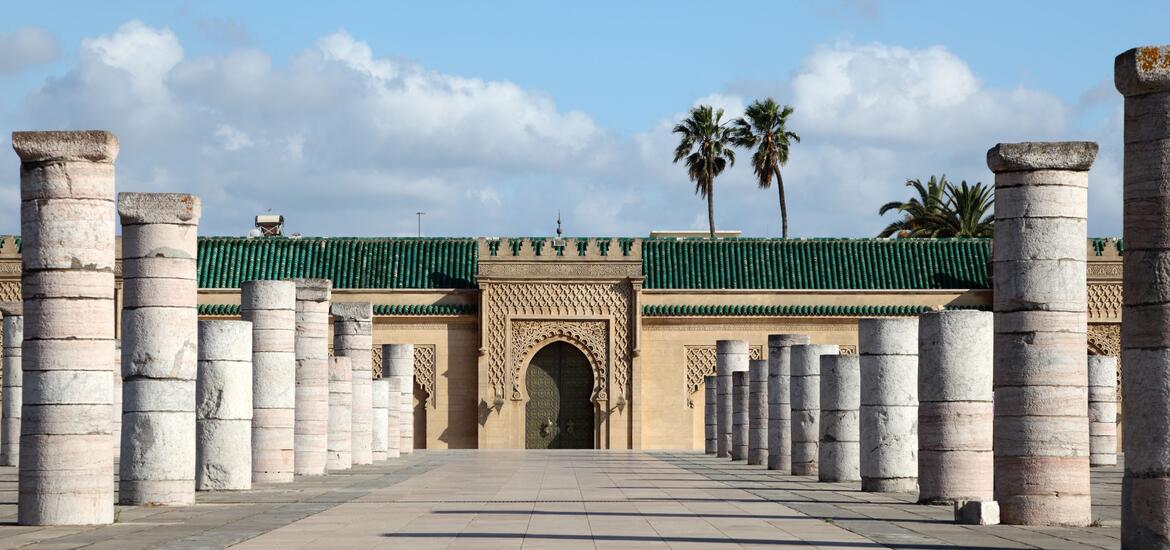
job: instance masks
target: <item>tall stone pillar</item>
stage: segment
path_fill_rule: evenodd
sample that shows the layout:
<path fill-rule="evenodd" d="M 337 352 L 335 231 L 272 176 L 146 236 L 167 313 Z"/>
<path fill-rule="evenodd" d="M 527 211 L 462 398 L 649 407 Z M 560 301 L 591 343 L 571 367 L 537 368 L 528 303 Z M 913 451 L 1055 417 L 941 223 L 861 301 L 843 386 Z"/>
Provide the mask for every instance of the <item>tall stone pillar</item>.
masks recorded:
<path fill-rule="evenodd" d="M 1116 465 L 1117 461 L 1117 361 L 1115 357 L 1099 355 L 1088 355 L 1088 391 L 1090 438 L 1090 466 Z"/>
<path fill-rule="evenodd" d="M 718 380 L 718 376 L 706 376 L 704 379 L 704 446 L 705 454 L 717 454 L 717 410 Z"/>
<path fill-rule="evenodd" d="M 351 433 L 352 419 L 352 400 L 353 382 L 352 364 L 349 357 L 337 356 L 328 358 L 327 364 L 329 376 L 329 413 L 327 470 L 349 470 L 352 466 L 352 437 Z"/>
<path fill-rule="evenodd" d="M 164 193 L 119 193 L 117 205 L 122 227 L 123 288 L 122 323 L 123 423 L 118 498 L 122 505 L 189 505 L 194 503 L 195 481 L 195 394 L 198 340 L 196 239 L 201 207 L 199 199 L 192 195 Z"/>
<path fill-rule="evenodd" d="M 994 285 L 994 392 L 994 455 L 995 499 L 1000 503 L 1002 523 L 1022 525 L 1088 525 L 1090 519 L 1086 344 L 1086 226 L 1088 171 L 1097 153 L 1097 144 L 1089 142 L 996 144 L 987 154 L 988 167 L 995 173 L 996 208 L 992 264 Z"/>
<path fill-rule="evenodd" d="M 387 460 L 388 434 L 389 379 L 382 378 L 372 382 L 372 406 L 371 443 L 372 461 L 377 462 Z"/>
<path fill-rule="evenodd" d="M 296 284 L 290 281 L 257 280 L 244 282 L 241 287 L 241 319 L 252 323 L 252 366 L 253 384 L 252 461 L 253 483 L 273 482 L 278 483 L 292 482 L 294 477 L 295 411 L 296 374 L 295 337 Z"/>
<path fill-rule="evenodd" d="M 387 407 L 387 450 L 386 454 L 387 458 L 396 458 L 400 457 L 401 434 L 401 403 L 402 399 L 401 390 L 401 380 L 393 377 L 386 378 L 388 388 Z"/>
<path fill-rule="evenodd" d="M 1170 269 L 1170 153 L 1170 45 L 1140 47 L 1123 52 L 1115 61 L 1115 86 L 1124 96 L 1124 211 L 1123 234 L 1125 246 L 1123 280 L 1124 294 L 1121 335 L 1122 361 L 1125 370 L 1122 380 L 1122 416 L 1124 420 L 1124 474 L 1122 490 L 1122 548 L 1170 548 L 1170 410 L 1165 404 L 1170 400 L 1170 282 L 1165 275 Z"/>
<path fill-rule="evenodd" d="M 822 355 L 820 359 L 820 390 L 821 404 L 819 428 L 820 444 L 818 450 L 818 480 L 826 482 L 860 481 L 859 409 L 860 405 L 860 370 L 858 356 Z"/>
<path fill-rule="evenodd" d="M 116 464 L 120 461 L 123 405 L 123 381 L 121 369 L 121 340 L 115 340 L 114 362 L 112 371 L 113 375 L 111 416 L 112 420 L 112 433 L 113 457 Z"/>
<path fill-rule="evenodd" d="M 115 316 L 114 290 L 115 242 L 114 161 L 119 149 L 116 136 L 105 131 L 13 132 L 11 144 L 21 160 L 22 295 L 25 326 L 22 350 L 23 394 L 18 491 L 18 522 L 23 525 L 68 525 L 107 524 L 113 522 L 113 461 L 95 458 L 112 456 L 111 409 Z"/>
<path fill-rule="evenodd" d="M 917 414 L 918 397 L 916 384 L 918 365 L 918 322 L 916 318 L 859 319 L 859 362 L 861 378 L 860 397 L 860 469 L 863 492 L 913 492 L 917 490 Z"/>
<path fill-rule="evenodd" d="M 838 345 L 814 344 L 804 344 L 791 347 L 790 405 L 791 409 L 791 473 L 795 475 L 818 476 L 819 423 L 821 402 L 820 391 L 820 365 L 822 356 L 839 354 Z"/>
<path fill-rule="evenodd" d="M 21 352 L 23 333 L 23 319 L 19 305 L 0 308 L 3 319 L 2 363 L 2 371 L 3 375 L 0 417 L 0 466 L 19 466 L 21 408 L 22 400 L 22 379 Z"/>
<path fill-rule="evenodd" d="M 732 399 L 732 433 L 731 460 L 746 460 L 749 447 L 748 435 L 749 427 L 749 414 L 748 409 L 750 393 L 748 379 L 748 370 L 732 371 L 733 390 Z"/>
<path fill-rule="evenodd" d="M 718 379 L 717 404 L 717 456 L 721 458 L 728 458 L 732 457 L 733 389 L 732 371 L 746 370 L 748 363 L 748 342 L 740 340 L 717 340 L 716 345 L 716 371 Z"/>
<path fill-rule="evenodd" d="M 295 339 L 296 378 L 294 424 L 294 474 L 309 476 L 322 475 L 326 473 L 329 406 L 328 371 L 327 363 L 329 344 L 329 311 L 331 295 L 331 281 L 324 279 L 292 279 L 296 286 Z"/>
<path fill-rule="evenodd" d="M 952 503 L 958 501 L 989 501 L 994 499 L 992 432 L 994 412 L 992 386 L 993 360 L 993 313 L 979 311 L 936 311 L 922 314 L 919 318 L 918 420 L 919 428 L 919 452 L 918 457 L 919 503 Z"/>
<path fill-rule="evenodd" d="M 768 365 L 767 360 L 749 360 L 749 402 L 748 465 L 766 465 L 768 452 L 767 445 L 768 399 L 767 389 L 768 381 Z"/>
<path fill-rule="evenodd" d="M 368 302 L 349 302 L 347 303 L 334 303 L 331 307 L 331 312 L 334 317 L 334 355 L 349 357 L 351 361 L 352 377 L 352 391 L 351 456 L 353 465 L 372 464 L 372 305 Z"/>
<path fill-rule="evenodd" d="M 769 410 L 768 437 L 768 469 L 791 474 L 791 403 L 790 399 L 791 347 L 795 345 L 808 344 L 810 340 L 807 335 L 787 334 L 774 334 L 768 336 L 768 362 L 769 366 L 768 383 Z"/>
<path fill-rule="evenodd" d="M 195 399 L 196 407 L 196 467 L 195 488 L 199 491 L 247 490 L 252 488 L 252 419 L 253 413 L 252 324 L 246 321 L 224 320 L 199 320 L 198 370 Z"/>
<path fill-rule="evenodd" d="M 399 405 L 399 445 L 398 449 L 400 454 L 410 454 L 414 448 L 414 406 L 413 402 L 414 352 L 414 344 L 385 344 L 383 348 L 383 376 L 394 378 L 399 381 L 400 398 Z"/>

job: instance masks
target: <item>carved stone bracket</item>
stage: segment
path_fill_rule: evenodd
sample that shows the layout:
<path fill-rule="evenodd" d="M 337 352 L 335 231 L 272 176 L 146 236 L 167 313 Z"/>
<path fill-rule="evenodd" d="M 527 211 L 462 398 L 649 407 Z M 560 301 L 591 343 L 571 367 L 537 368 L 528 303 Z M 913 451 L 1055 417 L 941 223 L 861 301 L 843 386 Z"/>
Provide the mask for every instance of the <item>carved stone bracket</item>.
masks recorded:
<path fill-rule="evenodd" d="M 600 320 L 578 321 L 544 320 L 518 320 L 512 322 L 512 361 L 511 372 L 512 390 L 511 399 L 520 401 L 523 395 L 520 387 L 521 375 L 527 358 L 546 342 L 558 339 L 567 340 L 585 353 L 592 367 L 594 380 L 593 397 L 594 401 L 604 401 L 608 399 L 607 380 L 609 350 L 608 343 L 608 321 Z"/>
<path fill-rule="evenodd" d="M 691 396 L 698 391 L 706 376 L 712 376 L 716 374 L 716 345 L 686 345 L 685 350 L 686 385 L 685 392 L 688 406 L 692 408 L 695 406 Z M 763 346 L 749 346 L 749 360 L 759 360 L 764 358 Z"/>

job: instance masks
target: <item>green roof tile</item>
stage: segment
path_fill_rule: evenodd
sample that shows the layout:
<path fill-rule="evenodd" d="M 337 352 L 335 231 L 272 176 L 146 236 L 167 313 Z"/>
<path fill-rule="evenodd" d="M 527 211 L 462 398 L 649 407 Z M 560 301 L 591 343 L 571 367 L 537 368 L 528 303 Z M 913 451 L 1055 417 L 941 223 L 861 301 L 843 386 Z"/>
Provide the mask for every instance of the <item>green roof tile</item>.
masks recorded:
<path fill-rule="evenodd" d="M 643 315 L 650 317 L 714 317 L 718 316 L 741 317 L 785 317 L 808 316 L 822 317 L 843 316 L 855 317 L 878 316 L 904 316 L 917 315 L 930 310 L 930 306 L 903 305 L 747 305 L 738 304 L 734 305 L 643 305 Z M 989 306 L 946 306 L 947 310 L 988 310 Z"/>

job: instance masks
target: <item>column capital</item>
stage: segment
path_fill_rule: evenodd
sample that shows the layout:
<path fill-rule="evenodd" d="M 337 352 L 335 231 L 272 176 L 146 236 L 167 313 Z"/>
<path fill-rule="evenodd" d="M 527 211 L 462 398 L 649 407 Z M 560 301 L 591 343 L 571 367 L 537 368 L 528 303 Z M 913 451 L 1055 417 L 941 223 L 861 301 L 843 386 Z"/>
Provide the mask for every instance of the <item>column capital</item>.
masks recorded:
<path fill-rule="evenodd" d="M 197 225 L 201 214 L 201 201 L 197 196 L 189 194 L 169 193 L 146 193 L 124 192 L 117 195 L 117 208 L 122 225 L 163 224 L 182 225 Z"/>
<path fill-rule="evenodd" d="M 1170 91 L 1170 44 L 1159 46 L 1143 46 L 1127 50 L 1115 58 L 1115 87 L 1123 96 L 1128 96 Z"/>
<path fill-rule="evenodd" d="M 990 170 L 995 173 L 1025 171 L 1050 170 L 1088 171 L 1094 161 L 1098 151 L 1097 142 L 1081 141 L 1070 141 L 1066 142 L 1038 142 L 1000 143 L 987 151 L 987 163 Z"/>
<path fill-rule="evenodd" d="M 119 143 L 117 137 L 111 132 L 99 130 L 87 131 L 16 131 L 12 133 L 11 144 L 23 163 L 30 163 L 50 161 L 84 161 L 113 163 L 119 153 Z"/>
<path fill-rule="evenodd" d="M 336 318 L 344 320 L 371 320 L 373 316 L 372 311 L 372 304 L 369 302 L 336 302 L 331 304 L 330 313 Z"/>

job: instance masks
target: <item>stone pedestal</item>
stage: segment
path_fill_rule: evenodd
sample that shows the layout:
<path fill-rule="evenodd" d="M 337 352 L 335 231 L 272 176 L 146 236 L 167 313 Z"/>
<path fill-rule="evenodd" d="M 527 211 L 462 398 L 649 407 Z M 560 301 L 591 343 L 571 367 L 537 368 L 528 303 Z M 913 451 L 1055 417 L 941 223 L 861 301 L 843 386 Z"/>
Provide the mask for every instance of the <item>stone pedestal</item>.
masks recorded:
<path fill-rule="evenodd" d="M 383 378 L 372 381 L 372 441 L 371 445 L 373 462 L 379 462 L 387 459 L 388 439 L 388 432 L 389 380 Z"/>
<path fill-rule="evenodd" d="M 23 318 L 19 312 L 20 306 L 0 308 L 0 315 L 3 315 L 3 338 L 0 358 L 3 377 L 0 399 L 0 451 L 0 466 L 19 466 L 21 405 L 22 401 L 22 375 L 21 350 L 23 334 Z"/>
<path fill-rule="evenodd" d="M 791 413 L 791 473 L 795 475 L 818 476 L 819 423 L 821 402 L 820 393 L 820 365 L 822 356 L 839 354 L 838 346 L 822 344 L 804 344 L 791 347 L 790 401 Z"/>
<path fill-rule="evenodd" d="M 296 286 L 295 339 L 296 377 L 294 423 L 294 473 L 303 476 L 322 475 L 326 473 L 329 406 L 328 386 L 329 311 L 331 295 L 331 282 L 326 279 L 292 279 Z"/>
<path fill-rule="evenodd" d="M 253 336 L 253 382 L 252 463 L 253 483 L 274 482 L 281 483 L 294 481 L 294 471 L 296 363 L 295 354 L 295 329 L 296 285 L 292 281 L 245 281 L 241 288 L 241 319 L 252 322 Z"/>
<path fill-rule="evenodd" d="M 115 242 L 114 162 L 119 148 L 115 135 L 105 131 L 13 132 L 12 145 L 21 161 L 20 178 L 24 336 L 22 351 L 23 386 L 17 519 L 21 525 L 80 525 L 112 523 L 114 514 L 113 461 L 100 457 L 112 457 L 111 411 L 115 308 L 114 296 Z"/>
<path fill-rule="evenodd" d="M 732 431 L 731 460 L 746 460 L 749 446 L 748 438 L 749 422 L 748 406 L 750 394 L 748 380 L 748 371 L 732 371 L 733 388 L 732 401 Z"/>
<path fill-rule="evenodd" d="M 790 401 L 791 347 L 795 345 L 808 344 L 810 339 L 807 335 L 787 334 L 776 334 L 768 336 L 768 363 L 769 367 L 768 382 L 769 411 L 768 434 L 768 454 L 767 469 L 791 474 L 791 410 Z"/>
<path fill-rule="evenodd" d="M 704 379 L 704 446 L 705 454 L 716 454 L 718 449 L 717 446 L 717 410 L 718 380 L 718 376 L 706 376 Z"/>
<path fill-rule="evenodd" d="M 748 411 L 749 421 L 748 444 L 748 465 L 763 465 L 767 463 L 768 397 L 767 391 L 768 379 L 768 365 L 766 360 L 749 360 L 749 396 Z"/>
<path fill-rule="evenodd" d="M 919 410 L 919 453 L 918 458 L 919 502 L 937 504 L 965 501 L 991 501 L 994 497 L 992 434 L 994 412 L 992 387 L 993 359 L 993 313 L 978 311 L 939 311 L 925 313 L 919 317 L 919 363 L 918 378 Z"/>
<path fill-rule="evenodd" d="M 351 454 L 353 465 L 372 464 L 372 305 L 368 302 L 353 302 L 349 303 L 334 303 L 331 307 L 331 312 L 334 317 L 334 355 L 350 357 L 352 373 L 351 379 L 353 387 L 352 391 Z"/>
<path fill-rule="evenodd" d="M 387 403 L 387 450 L 386 455 L 388 459 L 396 458 L 400 457 L 401 431 L 401 380 L 391 377 L 386 379 L 388 392 Z"/>
<path fill-rule="evenodd" d="M 1140 47 L 1123 52 L 1115 61 L 1115 86 L 1124 97 L 1124 132 L 1123 235 L 1125 243 L 1121 340 L 1123 372 L 1122 390 L 1124 465 L 1121 534 L 1122 548 L 1170 549 L 1170 410 L 1165 403 L 1170 402 L 1170 283 L 1165 274 L 1170 271 L 1170 111 L 1170 45 Z"/>
<path fill-rule="evenodd" d="M 728 458 L 732 457 L 733 390 L 732 371 L 746 371 L 748 367 L 748 342 L 740 340 L 717 340 L 716 345 L 716 371 L 718 379 L 717 398 L 717 456 L 721 458 Z"/>
<path fill-rule="evenodd" d="M 414 448 L 414 405 L 413 401 L 414 353 L 414 344 L 387 344 L 382 347 L 383 355 L 383 375 L 398 380 L 400 393 L 399 402 L 399 444 L 398 449 L 400 454 L 410 454 Z"/>
<path fill-rule="evenodd" d="M 1097 152 L 1097 144 L 1088 142 L 998 144 L 987 152 L 988 167 L 995 173 L 995 246 L 992 262 L 994 286 L 994 389 L 995 393 L 994 432 L 995 495 L 1004 524 L 1084 526 L 1090 523 L 1088 428 L 1086 396 L 1086 226 L 1088 171 Z M 1127 241 L 1126 260 L 1131 253 Z"/>
<path fill-rule="evenodd" d="M 1091 355 L 1088 358 L 1088 387 L 1090 446 L 1090 466 L 1117 465 L 1117 359 L 1111 356 Z"/>
<path fill-rule="evenodd" d="M 196 412 L 196 465 L 195 488 L 199 491 L 246 490 L 252 488 L 252 324 L 246 321 L 224 320 L 199 321 L 198 370 L 195 396 Z"/>
<path fill-rule="evenodd" d="M 349 357 L 338 356 L 328 358 L 327 363 L 329 379 L 329 413 L 327 470 L 349 470 L 352 466 L 352 437 L 351 433 L 352 419 L 352 364 Z"/>
<path fill-rule="evenodd" d="M 121 345 L 120 340 L 115 340 L 114 362 L 112 372 L 113 376 L 111 417 L 112 421 L 112 435 L 113 457 L 116 465 L 120 461 L 121 450 L 123 399 L 123 382 L 121 370 Z"/>
<path fill-rule="evenodd" d="M 863 492 L 917 492 L 917 413 L 918 327 L 917 318 L 859 319 L 859 362 L 861 378 L 860 400 L 860 469 Z"/>
<path fill-rule="evenodd" d="M 860 370 L 858 357 L 834 355 L 820 356 L 820 393 L 821 405 L 819 426 L 818 471 L 818 480 L 828 482 L 860 481 L 859 411 L 860 405 Z"/>
<path fill-rule="evenodd" d="M 194 503 L 195 481 L 195 392 L 197 368 L 198 317 L 196 308 L 198 296 L 196 255 L 200 200 L 192 195 L 161 193 L 120 193 L 117 205 L 122 227 L 123 289 L 122 320 L 123 420 L 121 449 L 125 452 L 119 462 L 119 503 L 126 505 L 189 505 Z"/>

